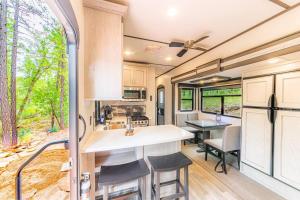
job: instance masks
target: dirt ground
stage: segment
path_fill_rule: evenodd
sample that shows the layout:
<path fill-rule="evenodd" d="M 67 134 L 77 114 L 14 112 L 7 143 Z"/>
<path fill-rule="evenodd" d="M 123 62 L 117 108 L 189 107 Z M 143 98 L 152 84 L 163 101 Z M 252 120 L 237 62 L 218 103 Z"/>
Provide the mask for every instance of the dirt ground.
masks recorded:
<path fill-rule="evenodd" d="M 27 199 L 52 200 L 50 199 L 60 200 L 69 199 L 69 178 L 68 180 L 69 172 L 67 171 L 61 171 L 62 165 L 68 161 L 69 155 L 69 151 L 65 149 L 63 145 L 56 145 L 46 150 L 34 160 L 23 170 L 22 177 L 22 195 L 23 199 Z M 66 131 L 48 134 L 47 133 L 41 134 L 28 146 L 21 146 L 17 149 L 13 151 L 0 151 L 0 199 L 11 200 L 15 199 L 15 182 L 16 172 L 20 165 L 42 146 L 51 141 L 63 139 L 68 137 L 68 131 Z"/>

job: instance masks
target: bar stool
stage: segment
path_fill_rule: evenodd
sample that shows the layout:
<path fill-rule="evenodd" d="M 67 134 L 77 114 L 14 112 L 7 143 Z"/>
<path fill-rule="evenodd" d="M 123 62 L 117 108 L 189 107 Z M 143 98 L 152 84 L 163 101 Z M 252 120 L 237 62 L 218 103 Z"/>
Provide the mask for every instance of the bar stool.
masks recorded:
<path fill-rule="evenodd" d="M 174 184 L 176 184 L 176 193 L 162 198 L 163 199 L 178 199 L 181 197 L 185 197 L 185 200 L 189 200 L 189 196 L 188 171 L 188 166 L 192 164 L 192 161 L 183 154 L 180 152 L 172 154 L 163 156 L 149 156 L 148 159 L 150 163 L 151 167 L 151 189 L 152 187 L 151 199 L 160 200 L 160 187 L 169 185 Z M 175 171 L 176 169 L 176 179 L 171 181 L 160 183 L 160 173 L 162 172 L 166 172 Z M 184 167 L 184 185 L 183 187 L 180 181 L 180 169 Z M 155 176 L 155 185 L 154 182 L 154 174 Z M 180 187 L 182 191 L 180 193 Z"/>
<path fill-rule="evenodd" d="M 130 195 L 138 195 L 139 199 L 146 200 L 146 193 L 145 189 L 146 185 L 146 177 L 150 172 L 145 161 L 142 159 L 131 162 L 119 165 L 105 166 L 101 166 L 101 169 L 98 182 L 99 182 L 100 186 L 103 186 L 103 200 L 113 199 L 122 197 Z M 138 189 L 133 191 L 131 190 L 125 190 L 109 193 L 109 186 L 116 185 L 132 181 L 134 180 L 138 180 Z"/>

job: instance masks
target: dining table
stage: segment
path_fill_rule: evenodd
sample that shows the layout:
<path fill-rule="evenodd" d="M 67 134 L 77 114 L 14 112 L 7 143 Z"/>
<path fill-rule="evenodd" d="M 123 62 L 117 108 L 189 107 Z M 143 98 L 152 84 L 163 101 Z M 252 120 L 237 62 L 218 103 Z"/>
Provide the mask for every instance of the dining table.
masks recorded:
<path fill-rule="evenodd" d="M 202 142 L 198 144 L 200 149 L 199 149 L 196 151 L 200 153 L 205 151 L 205 147 L 204 143 L 203 143 L 205 139 L 210 139 L 210 131 L 212 130 L 223 129 L 227 126 L 233 125 L 232 124 L 225 122 L 217 120 L 207 119 L 201 119 L 199 120 L 189 120 L 184 122 L 187 124 L 187 125 L 192 127 L 198 129 L 201 134 L 203 134 L 203 138 Z"/>

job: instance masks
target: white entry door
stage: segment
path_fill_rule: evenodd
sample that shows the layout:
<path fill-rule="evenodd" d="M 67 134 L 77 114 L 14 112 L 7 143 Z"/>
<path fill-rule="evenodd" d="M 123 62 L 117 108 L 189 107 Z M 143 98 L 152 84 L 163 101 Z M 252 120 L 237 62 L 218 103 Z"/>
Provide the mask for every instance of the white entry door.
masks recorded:
<path fill-rule="evenodd" d="M 270 98 L 274 91 L 273 84 L 274 80 L 274 76 L 272 75 L 273 76 L 268 76 L 250 79 L 247 79 L 243 80 L 243 105 L 245 106 L 266 107 L 270 107 L 269 102 Z"/>
<path fill-rule="evenodd" d="M 300 72 L 291 72 L 293 73 L 288 73 L 276 75 L 276 91 L 277 107 L 284 108 L 293 108 L 300 109 L 300 81 Z"/>
<path fill-rule="evenodd" d="M 272 144 L 272 125 L 268 119 L 268 111 L 265 109 L 260 109 L 244 108 L 242 118 L 242 145 L 241 158 L 243 162 L 267 174 L 271 175 Z"/>
<path fill-rule="evenodd" d="M 275 127 L 275 134 L 274 157 L 274 177 L 300 190 L 300 128 L 300 112 L 284 111 L 277 111 L 277 117 Z"/>

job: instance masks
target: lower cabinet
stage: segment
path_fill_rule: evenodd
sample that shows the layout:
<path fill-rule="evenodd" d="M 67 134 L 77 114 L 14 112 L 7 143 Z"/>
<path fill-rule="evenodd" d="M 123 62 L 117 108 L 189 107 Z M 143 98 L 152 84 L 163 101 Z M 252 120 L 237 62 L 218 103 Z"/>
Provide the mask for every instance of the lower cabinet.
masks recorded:
<path fill-rule="evenodd" d="M 243 108 L 242 123 L 242 143 L 241 160 L 248 165 L 253 167 L 269 175 L 271 174 L 272 147 L 272 125 L 268 119 L 268 111 L 264 109 Z"/>
<path fill-rule="evenodd" d="M 277 111 L 277 116 L 275 126 L 274 152 L 274 177 L 289 185 L 294 187 L 300 190 L 300 112 L 290 111 Z"/>

